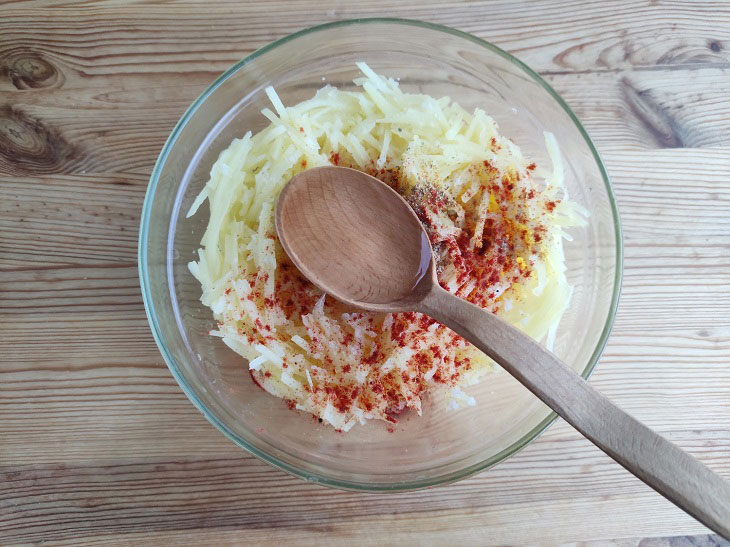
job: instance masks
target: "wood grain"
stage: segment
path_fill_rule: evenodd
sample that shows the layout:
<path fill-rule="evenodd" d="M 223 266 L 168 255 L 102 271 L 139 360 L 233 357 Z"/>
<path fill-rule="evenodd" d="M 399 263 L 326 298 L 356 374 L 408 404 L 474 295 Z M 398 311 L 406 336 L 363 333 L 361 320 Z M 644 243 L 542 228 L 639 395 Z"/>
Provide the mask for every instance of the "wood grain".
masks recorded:
<path fill-rule="evenodd" d="M 0 182 L 3 198 L 0 202 L 0 229 L 2 233 L 0 248 L 3 258 L 0 271 L 56 266 L 65 267 L 74 265 L 107 266 L 136 263 L 139 217 L 148 179 L 140 175 L 81 175 L 75 176 L 57 175 L 45 176 L 16 176 Z"/>
<path fill-rule="evenodd" d="M 62 174 L 79 176 L 100 174 L 110 184 L 140 185 L 142 193 L 151 168 L 169 132 L 183 112 L 214 76 L 210 74 L 205 82 L 190 84 L 186 74 L 176 77 L 179 84 L 156 88 L 154 92 L 124 88 L 125 82 L 109 82 L 110 88 L 73 90 L 0 91 L 0 105 L 4 102 L 13 106 L 0 110 L 0 170 L 16 177 L 26 177 Z M 549 76 L 548 81 L 568 100 L 602 151 L 690 147 L 695 148 L 730 147 L 730 105 L 725 99 L 730 91 L 730 69 L 701 68 L 664 71 L 633 71 L 627 74 L 601 73 Z M 81 102 L 91 116 L 78 116 L 78 106 Z M 115 182 L 107 180 L 111 174 L 120 175 Z"/>
<path fill-rule="evenodd" d="M 0 545 L 38 542 L 108 544 L 223 544 L 288 542 L 306 545 L 406 543 L 524 544 L 719 545 L 720 540 L 625 472 L 561 421 L 514 458 L 469 480 L 427 491 L 393 496 L 337 492 L 296 480 L 244 454 L 206 422 L 176 386 L 152 340 L 139 294 L 136 270 L 136 229 L 147 180 L 158 152 L 180 114 L 217 74 L 250 51 L 303 26 L 350 16 L 400 15 L 444 23 L 494 41 L 543 73 L 576 111 L 599 146 L 615 186 L 624 225 L 626 278 L 614 331 L 592 383 L 628 411 L 726 477 L 730 477 L 730 169 L 729 110 L 730 5 L 720 2 L 529 2 L 388 2 L 381 0 L 312 3 L 292 0 L 267 3 L 70 1 L 40 2 L 25 0 L 0 4 L 0 391 Z"/>
<path fill-rule="evenodd" d="M 553 1 L 523 2 L 517 5 L 510 0 L 462 2 L 445 0 L 393 3 L 387 0 L 368 0 L 364 2 L 329 1 L 315 5 L 305 1 L 278 0 L 264 3 L 216 2 L 167 2 L 163 5 L 144 2 L 93 1 L 75 4 L 66 0 L 43 2 L 27 1 L 5 2 L 0 34 L 9 45 L 2 49 L 8 52 L 38 51 L 50 63 L 65 68 L 64 72 L 76 72 L 81 76 L 131 75 L 184 72 L 221 72 L 247 52 L 296 30 L 330 20 L 386 16 L 407 17 L 456 27 L 498 44 L 541 72 L 592 71 L 631 68 L 673 67 L 679 65 L 727 65 L 730 60 L 730 7 L 721 2 L 697 1 L 650 2 L 638 0 L 611 2 Z M 53 16 L 45 14 L 53 6 Z"/>

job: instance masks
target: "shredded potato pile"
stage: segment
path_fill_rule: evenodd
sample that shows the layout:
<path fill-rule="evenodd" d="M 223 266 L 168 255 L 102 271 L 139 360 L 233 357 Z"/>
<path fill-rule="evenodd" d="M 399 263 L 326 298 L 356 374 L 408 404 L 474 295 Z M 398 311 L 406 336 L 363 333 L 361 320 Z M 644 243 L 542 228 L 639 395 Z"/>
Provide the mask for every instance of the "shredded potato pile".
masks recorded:
<path fill-rule="evenodd" d="M 570 301 L 571 289 L 566 280 L 562 240 L 568 238 L 563 228 L 583 224 L 587 213 L 568 198 L 563 183 L 563 166 L 554 136 L 544 135 L 553 166 L 550 172 L 524 158 L 514 142 L 500 135 L 495 121 L 479 108 L 471 115 L 449 99 L 403 92 L 396 81 L 379 76 L 363 63 L 357 63 L 364 76 L 355 80 L 360 89 L 352 92 L 325 86 L 311 99 L 286 108 L 272 87 L 265 90 L 275 110 L 261 111 L 272 123 L 259 133 L 234 140 L 214 164 L 209 180 L 187 214 L 192 216 L 207 199 L 211 216 L 196 261 L 188 266 L 203 288 L 202 302 L 211 308 L 219 326 L 210 334 L 221 337 L 228 346 L 249 361 L 250 378 L 270 393 L 344 431 L 371 418 L 396 423 L 398 414 L 409 408 L 421 413 L 422 394 L 437 385 L 447 388 L 451 407 L 475 404 L 461 388 L 494 368 L 490 359 L 450 330 L 422 314 L 383 314 L 356 312 L 323 295 L 300 274 L 282 250 L 275 233 L 273 214 L 278 194 L 289 179 L 306 168 L 330 164 L 349 166 L 372 174 L 402 193 L 426 227 L 436 255 L 439 282 L 449 291 L 495 313 L 552 348 L 558 323 Z"/>

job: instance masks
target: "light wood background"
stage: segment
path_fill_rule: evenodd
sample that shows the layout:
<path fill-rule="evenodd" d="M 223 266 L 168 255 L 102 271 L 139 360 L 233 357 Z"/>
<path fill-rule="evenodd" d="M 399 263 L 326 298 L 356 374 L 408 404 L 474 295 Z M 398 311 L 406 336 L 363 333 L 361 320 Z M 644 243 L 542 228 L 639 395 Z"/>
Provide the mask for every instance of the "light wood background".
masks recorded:
<path fill-rule="evenodd" d="M 151 337 L 141 300 L 136 262 L 138 219 L 149 175 L 162 143 L 185 108 L 224 69 L 254 49 L 305 26 L 341 18 L 394 15 L 444 23 L 487 39 L 515 54 L 543 74 L 577 112 L 600 148 L 614 183 L 622 215 L 626 250 L 623 295 L 613 334 L 592 382 L 609 397 L 725 476 L 730 478 L 730 3 L 676 1 L 394 2 L 385 0 L 241 2 L 4 1 L 0 3 L 0 543 L 229 544 L 274 543 L 323 544 L 525 544 L 716 545 L 722 541 L 639 482 L 560 421 L 520 454 L 490 471 L 450 486 L 400 495 L 371 495 L 333 491 L 292 478 L 243 453 L 213 428 L 189 403 L 170 375 Z"/>

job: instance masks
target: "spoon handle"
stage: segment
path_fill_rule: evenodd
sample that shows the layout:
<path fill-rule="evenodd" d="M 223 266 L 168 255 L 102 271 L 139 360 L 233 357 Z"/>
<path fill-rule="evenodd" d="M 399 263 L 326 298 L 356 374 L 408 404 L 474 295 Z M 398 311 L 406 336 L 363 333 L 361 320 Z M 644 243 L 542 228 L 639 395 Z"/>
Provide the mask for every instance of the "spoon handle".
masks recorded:
<path fill-rule="evenodd" d="M 434 318 L 465 338 L 494 360 L 587 438 L 641 480 L 701 522 L 730 541 L 730 484 L 694 458 L 620 409 L 553 354 L 525 334 L 490 313 L 447 292 L 436 284 L 421 302 L 418 310 Z"/>

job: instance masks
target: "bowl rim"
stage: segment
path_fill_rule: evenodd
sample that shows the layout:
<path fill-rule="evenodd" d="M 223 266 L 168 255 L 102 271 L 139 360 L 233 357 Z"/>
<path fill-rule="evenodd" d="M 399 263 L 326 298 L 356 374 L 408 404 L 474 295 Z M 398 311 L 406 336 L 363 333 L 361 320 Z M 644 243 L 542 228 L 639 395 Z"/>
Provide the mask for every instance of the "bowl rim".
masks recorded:
<path fill-rule="evenodd" d="M 586 380 L 591 375 L 603 351 L 613 326 L 620 296 L 623 273 L 623 242 L 620 218 L 616 200 L 607 171 L 598 151 L 587 132 L 573 111 L 556 91 L 536 72 L 520 60 L 491 43 L 468 33 L 439 24 L 410 19 L 386 17 L 373 17 L 342 20 L 308 27 L 283 37 L 256 50 L 229 68 L 210 84 L 188 108 L 177 123 L 164 145 L 153 169 L 142 208 L 138 246 L 138 268 L 145 311 L 156 343 L 169 369 L 185 394 L 205 417 L 210 422 L 234 443 L 261 460 L 296 477 L 327 486 L 354 491 L 394 492 L 420 489 L 453 482 L 468 477 L 502 462 L 518 452 L 544 432 L 559 417 L 552 410 L 549 415 L 513 444 L 489 458 L 456 471 L 424 479 L 393 483 L 367 483 L 344 480 L 300 468 L 280 460 L 274 456 L 250 444 L 230 429 L 201 402 L 178 368 L 166 346 L 158 320 L 150 290 L 146 248 L 152 204 L 162 170 L 171 149 L 189 120 L 211 93 L 233 74 L 257 58 L 278 47 L 303 36 L 336 28 L 356 25 L 385 24 L 412 26 L 445 33 L 469 41 L 485 48 L 520 68 L 552 96 L 573 122 L 589 148 L 601 174 L 610 203 L 614 229 L 616 263 L 611 300 L 606 321 L 593 352 L 581 374 Z"/>

